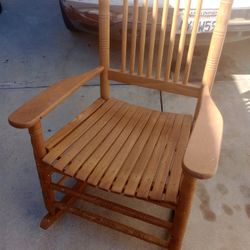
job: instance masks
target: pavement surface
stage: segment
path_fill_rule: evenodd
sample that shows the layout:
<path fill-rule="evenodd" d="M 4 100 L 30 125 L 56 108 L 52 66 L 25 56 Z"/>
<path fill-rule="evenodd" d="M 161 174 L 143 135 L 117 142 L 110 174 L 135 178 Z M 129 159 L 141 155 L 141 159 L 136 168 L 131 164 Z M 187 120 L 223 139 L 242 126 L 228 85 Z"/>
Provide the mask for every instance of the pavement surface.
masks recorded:
<path fill-rule="evenodd" d="M 44 207 L 28 134 L 26 130 L 18 130 L 8 126 L 7 116 L 21 104 L 57 80 L 82 72 L 98 65 L 98 42 L 95 36 L 85 33 L 73 34 L 65 29 L 60 13 L 58 2 L 49 0 L 22 0 L 3 0 L 3 11 L 0 15 L 0 103 L 1 110 L 0 123 L 0 157 L 1 163 L 0 172 L 0 249 L 7 250 L 79 249 L 161 249 L 147 243 L 85 220 L 80 219 L 72 215 L 66 215 L 46 232 L 39 227 L 40 220 L 46 212 Z M 224 137 L 218 173 L 212 180 L 199 181 L 188 226 L 183 245 L 183 250 L 245 250 L 250 249 L 250 132 L 250 40 L 225 45 L 214 88 L 213 96 L 224 117 Z M 195 105 L 194 100 L 163 93 L 161 99 L 158 91 L 123 85 L 114 85 L 111 89 L 111 95 L 141 105 L 160 110 L 162 105 L 164 111 L 169 111 L 191 113 Z M 51 113 L 43 122 L 45 136 L 49 136 L 78 113 L 99 96 L 99 79 L 96 78 Z M 200 47 L 195 53 L 197 63 L 192 71 L 192 79 L 199 79 L 201 74 L 207 47 Z M 167 211 L 129 199 L 127 203 L 155 213 L 165 219 L 168 215 Z M 114 215 L 118 219 L 164 236 L 165 233 L 143 223 L 133 222 L 119 215 Z M 112 216 L 108 210 L 102 210 L 108 216 Z M 99 211 L 98 209 L 82 204 L 92 210 Z M 117 48 L 111 53 L 115 57 Z"/>

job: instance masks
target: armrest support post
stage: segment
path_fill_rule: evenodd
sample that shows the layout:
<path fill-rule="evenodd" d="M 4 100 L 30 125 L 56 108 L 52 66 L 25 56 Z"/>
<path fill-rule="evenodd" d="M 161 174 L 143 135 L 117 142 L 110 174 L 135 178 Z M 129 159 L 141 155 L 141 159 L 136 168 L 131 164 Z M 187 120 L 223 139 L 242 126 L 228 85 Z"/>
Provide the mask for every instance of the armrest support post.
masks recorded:
<path fill-rule="evenodd" d="M 35 157 L 36 162 L 39 163 L 39 159 L 41 159 L 46 153 L 45 144 L 43 135 L 42 130 L 41 123 L 39 120 L 38 122 L 33 125 L 33 126 L 29 128 L 29 133 L 31 138 L 31 142 L 32 144 Z"/>

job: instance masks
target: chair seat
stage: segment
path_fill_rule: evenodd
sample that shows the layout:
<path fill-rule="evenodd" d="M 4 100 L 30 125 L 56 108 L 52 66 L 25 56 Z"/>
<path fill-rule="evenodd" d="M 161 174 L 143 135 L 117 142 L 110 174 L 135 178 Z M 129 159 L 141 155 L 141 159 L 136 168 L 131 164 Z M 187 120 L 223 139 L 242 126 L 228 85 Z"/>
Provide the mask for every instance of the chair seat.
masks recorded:
<path fill-rule="evenodd" d="M 67 175 L 71 176 L 105 190 L 145 199 L 176 203 L 180 183 L 182 174 L 182 162 L 189 137 L 192 121 L 192 116 L 188 115 L 160 112 L 137 106 L 115 99 L 103 100 L 105 99 L 98 99 L 84 111 L 53 136 L 46 143 L 47 153 L 43 159 L 45 163 L 62 172 Z"/>

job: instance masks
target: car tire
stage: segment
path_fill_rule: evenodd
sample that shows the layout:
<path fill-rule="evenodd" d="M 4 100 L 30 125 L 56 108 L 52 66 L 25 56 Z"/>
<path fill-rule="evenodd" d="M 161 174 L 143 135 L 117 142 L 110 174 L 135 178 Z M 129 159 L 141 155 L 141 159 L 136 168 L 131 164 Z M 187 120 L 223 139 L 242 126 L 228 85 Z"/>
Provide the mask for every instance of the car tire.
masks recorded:
<path fill-rule="evenodd" d="M 78 31 L 73 25 L 65 12 L 64 7 L 63 9 L 63 5 L 61 1 L 61 0 L 59 0 L 59 4 L 60 6 L 61 12 L 63 19 L 65 25 L 67 29 L 73 32 L 77 32 Z"/>

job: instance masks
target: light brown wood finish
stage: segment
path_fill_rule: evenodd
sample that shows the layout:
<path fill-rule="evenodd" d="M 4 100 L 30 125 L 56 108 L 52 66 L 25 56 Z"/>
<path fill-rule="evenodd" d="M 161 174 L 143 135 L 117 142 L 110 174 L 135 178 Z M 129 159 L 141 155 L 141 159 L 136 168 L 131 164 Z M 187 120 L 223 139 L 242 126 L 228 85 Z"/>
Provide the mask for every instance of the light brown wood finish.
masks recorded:
<path fill-rule="evenodd" d="M 58 166 L 62 166 L 61 165 L 65 166 L 65 173 L 70 174 L 74 174 L 77 169 L 82 165 L 95 150 L 103 140 L 112 130 L 117 124 L 123 116 L 123 112 L 127 112 L 125 111 L 129 108 L 124 105 L 123 106 L 118 103 L 119 104 L 115 105 L 115 109 L 113 110 L 108 114 L 107 115 L 105 120 L 103 116 L 103 118 L 100 123 L 96 122 L 97 125 L 101 124 L 101 128 L 99 131 L 93 126 L 90 131 L 85 134 L 86 136 L 82 136 L 82 140 L 77 143 L 80 147 L 72 147 L 67 151 L 66 156 L 68 156 L 70 152 L 74 151 L 73 152 L 73 156 L 71 153 L 71 157 L 65 157 L 66 159 L 68 158 L 69 159 L 65 161 L 58 161 Z M 86 145 L 85 140 L 83 138 L 88 138 L 88 141 L 93 137 L 88 134 L 96 135 L 95 136 L 91 142 Z M 116 115 L 114 115 L 116 111 L 120 112 Z M 70 165 L 68 167 L 67 165 L 70 161 Z M 73 149 L 72 151 L 70 150 Z"/>
<path fill-rule="evenodd" d="M 123 0 L 123 19 L 122 36 L 122 44 L 121 65 L 121 71 L 124 72 L 126 71 L 126 61 L 127 43 L 127 36 L 128 18 L 128 0 Z"/>
<path fill-rule="evenodd" d="M 226 37 L 227 25 L 231 15 L 231 10 L 233 2 L 233 0 L 221 0 L 220 5 L 220 7 L 217 16 L 215 29 L 214 29 L 210 45 L 207 59 L 205 69 L 203 74 L 202 83 L 203 85 L 207 85 L 211 91 L 212 89 L 216 74 L 218 65 L 222 50 L 225 38 Z"/>
<path fill-rule="evenodd" d="M 139 53 L 138 62 L 138 74 L 141 75 L 143 74 L 144 57 L 145 47 L 146 34 L 147 24 L 148 6 L 148 0 L 144 0 L 143 3 L 142 13 L 141 22 L 141 26 L 140 43 Z"/>
<path fill-rule="evenodd" d="M 104 70 L 101 66 L 80 75 L 69 78 L 59 81 L 40 93 L 40 94 L 34 97 L 19 108 L 13 113 L 9 117 L 9 123 L 13 126 L 17 128 L 29 128 L 31 127 L 56 107 L 69 96 L 73 94 L 77 90 L 84 84 L 85 84 L 90 80 L 98 75 Z"/>
<path fill-rule="evenodd" d="M 49 150 L 43 159 L 45 163 L 51 165 L 58 170 L 62 171 L 66 174 L 95 186 L 118 193 L 123 193 L 130 196 L 137 196 L 140 198 L 157 200 L 176 204 L 179 187 L 178 183 L 181 177 L 182 161 L 183 155 L 185 151 L 192 122 L 191 116 L 168 113 L 163 113 L 135 106 L 121 101 L 110 99 L 105 103 L 94 113 L 81 123 L 78 127 L 74 129 L 59 143 Z M 146 180 L 147 189 L 141 190 L 141 181 Z M 106 111 L 105 107 L 110 107 Z M 163 190 L 166 186 L 166 192 Z"/>
<path fill-rule="evenodd" d="M 40 227 L 46 230 L 47 229 L 52 225 L 59 219 L 63 216 L 66 211 L 61 209 L 55 208 L 55 212 L 53 215 L 50 213 L 49 213 L 43 217 L 42 221 L 41 219 Z M 77 201 L 77 197 L 73 196 L 69 194 L 66 194 L 61 200 L 60 202 L 67 205 L 68 206 L 75 205 L 73 204 Z M 73 186 L 72 190 L 76 191 L 74 192 L 78 192 L 82 193 L 86 186 L 86 184 L 84 183 L 78 182 Z M 51 183 L 51 187 L 53 187 L 53 183 Z M 67 178 L 66 176 L 63 177 Z"/>
<path fill-rule="evenodd" d="M 173 232 L 171 238 L 169 248 L 169 250 L 180 250 L 188 221 L 188 218 L 191 210 L 192 202 L 193 197 L 196 185 L 196 179 L 188 174 L 184 173 L 184 174 L 180 190 L 180 195 L 177 207 L 175 213 L 173 228 Z"/>
<path fill-rule="evenodd" d="M 147 73 L 147 77 L 151 77 L 152 75 L 152 67 L 154 58 L 154 54 L 155 42 L 156 29 L 158 14 L 158 0 L 154 0 L 153 4 L 152 19 L 151 29 L 150 38 L 149 53 L 148 58 Z"/>
<path fill-rule="evenodd" d="M 147 122 L 151 120 L 152 115 L 154 120 L 154 114 L 150 111 L 144 111 L 142 116 L 140 120 L 136 125 L 132 132 L 129 136 L 127 140 L 121 148 L 121 149 L 118 154 L 117 154 L 102 178 L 99 185 L 102 189 L 109 190 L 111 186 L 122 166 L 124 162 L 129 155 L 136 142 L 139 138 L 147 123 Z"/>
<path fill-rule="evenodd" d="M 176 82 L 178 81 L 179 77 L 180 71 L 183 55 L 185 43 L 185 40 L 187 31 L 189 14 L 190 10 L 191 0 L 186 0 L 185 6 L 185 10 L 182 23 L 180 39 L 179 43 L 177 59 L 175 69 L 173 81 Z"/>
<path fill-rule="evenodd" d="M 202 179 L 206 179 L 211 177 L 215 174 L 217 170 L 220 152 L 222 138 L 223 126 L 223 120 L 221 115 L 218 109 L 214 103 L 210 95 L 209 91 L 208 86 L 204 86 L 202 94 L 201 101 L 199 112 L 188 145 L 185 155 L 184 160 L 184 169 L 191 175 L 197 178 Z"/>
<path fill-rule="evenodd" d="M 136 107 L 130 107 L 132 108 L 128 108 L 128 110 L 122 118 L 117 125 L 112 131 L 92 154 L 83 164 L 78 174 L 79 176 L 81 173 L 81 179 L 82 177 L 85 181 L 87 178 L 91 173 L 97 165 L 98 163 L 116 140 L 128 123 L 130 121 L 131 117 L 135 115 Z M 90 177 L 90 179 L 94 177 L 93 173 Z M 91 181 L 94 182 L 96 181 Z"/>
<path fill-rule="evenodd" d="M 50 215 L 54 215 L 55 211 L 54 207 L 53 206 L 54 198 L 54 194 L 50 187 L 51 181 L 51 172 L 48 167 L 42 160 L 42 159 L 46 153 L 46 151 L 40 121 L 38 121 L 35 125 L 30 128 L 29 127 L 29 132 L 33 148 L 34 156 L 37 168 L 37 170 L 42 190 L 44 202 L 47 209 Z"/>
<path fill-rule="evenodd" d="M 167 22 L 169 6 L 169 0 L 164 0 L 162 14 L 161 29 L 159 41 L 157 58 L 156 73 L 156 79 L 160 80 L 161 76 L 162 63 L 164 47 L 166 34 Z"/>
<path fill-rule="evenodd" d="M 160 135 L 160 133 L 167 118 L 164 114 L 159 115 L 152 127 L 149 122 L 147 128 L 151 130 L 147 137 L 142 135 L 137 141 L 133 148 L 133 152 L 131 152 L 130 157 L 127 158 L 122 167 L 122 168 L 112 186 L 112 191 L 121 193 L 126 183 L 125 193 L 128 195 L 134 195 L 137 189 L 138 183 L 143 172 L 145 167 L 147 164 L 154 149 L 154 145 L 155 145 Z M 148 132 L 145 128 L 144 133 Z M 130 175 L 133 176 L 133 178 L 129 178 Z M 127 180 L 129 182 L 126 184 Z"/>
<path fill-rule="evenodd" d="M 109 0 L 99 0 L 99 54 L 100 64 L 104 67 L 103 71 L 101 75 L 101 86 L 100 93 L 102 98 L 107 100 L 109 98 L 110 94 L 110 84 L 108 78 L 108 72 L 110 61 L 109 53 L 110 51 L 110 13 Z"/>
<path fill-rule="evenodd" d="M 86 160 L 91 154 L 95 149 L 97 147 L 97 143 L 105 137 L 101 137 L 108 133 L 110 128 L 112 128 L 117 121 L 113 121 L 117 118 L 111 120 L 111 125 L 110 125 L 107 120 L 111 117 L 106 117 L 108 118 L 103 121 L 104 120 L 100 120 L 106 123 L 103 124 L 108 126 L 103 127 L 99 127 L 97 131 L 95 132 L 95 129 L 90 131 L 89 133 L 84 134 L 80 140 L 73 144 L 67 151 L 67 153 L 63 153 L 60 159 L 55 163 L 54 162 L 54 167 L 58 169 L 64 169 L 65 173 L 68 174 L 73 175 Z M 93 139 L 95 133 L 99 133 L 98 134 L 98 136 L 96 140 Z M 99 122 L 98 125 L 100 124 Z"/>
<path fill-rule="evenodd" d="M 108 219 L 104 217 L 91 212 L 82 210 L 74 207 L 65 205 L 61 203 L 56 203 L 55 206 L 59 208 L 67 211 L 76 215 L 94 222 L 111 228 L 124 233 L 141 239 L 148 242 L 161 246 L 165 248 L 168 247 L 169 241 L 161 239 L 157 237 L 147 233 L 145 233 L 130 226 L 125 225 L 116 221 Z"/>
<path fill-rule="evenodd" d="M 189 84 L 186 85 L 174 83 L 171 80 L 169 81 L 158 80 L 141 76 L 128 74 L 129 73 L 124 73 L 117 71 L 119 70 L 110 69 L 109 72 L 109 79 L 111 80 L 118 81 L 122 83 L 125 83 L 142 87 L 161 90 L 164 91 L 171 93 L 187 96 L 194 97 L 198 98 L 200 96 L 201 88 L 196 86 L 197 85 Z"/>
<path fill-rule="evenodd" d="M 115 174 L 115 178 L 113 178 L 113 176 L 108 175 L 109 181 L 108 179 L 109 185 L 108 183 L 105 187 L 110 189 L 112 185 L 112 191 L 122 192 L 123 189 L 129 176 L 132 171 L 134 166 L 140 155 L 144 147 L 157 120 L 159 116 L 159 113 L 155 112 L 151 114 L 151 115 L 143 130 L 139 136 L 135 143 L 131 142 L 131 138 L 135 138 L 136 137 L 129 138 L 130 140 L 129 140 L 133 148 L 133 151 L 131 151 L 127 154 L 125 159 L 121 164 L 119 171 Z M 126 145 L 124 145 L 125 149 Z"/>
<path fill-rule="evenodd" d="M 154 200 L 158 200 L 163 199 L 162 195 L 164 194 L 164 189 L 167 181 L 168 175 L 165 173 L 170 173 L 171 167 L 174 160 L 175 153 L 175 149 L 177 149 L 177 144 L 180 138 L 182 124 L 184 117 L 183 115 L 177 115 L 175 119 L 170 135 L 168 142 L 166 146 L 154 179 L 155 183 L 150 194 L 150 198 Z M 175 199 L 170 201 L 171 202 L 175 202 L 176 198 L 175 196 Z M 165 199 L 168 200 L 167 196 Z"/>
<path fill-rule="evenodd" d="M 68 149 L 68 147 L 79 140 L 85 132 L 89 131 L 89 129 L 95 125 L 95 127 L 96 128 L 101 129 L 102 125 L 101 123 L 96 124 L 97 121 L 102 117 L 109 112 L 112 106 L 114 110 L 113 104 L 115 104 L 115 100 L 109 100 L 96 112 L 88 119 L 74 130 L 63 140 L 49 151 L 49 152 L 45 157 L 45 159 L 48 164 L 52 164 L 64 151 Z M 90 140 L 94 135 L 95 137 L 95 131 L 93 131 L 90 138 L 88 139 L 88 137 L 83 137 L 87 139 L 86 140 Z"/>
<path fill-rule="evenodd" d="M 171 69 L 173 55 L 174 49 L 175 41 L 177 26 L 177 21 L 179 13 L 179 4 L 180 0 L 175 0 L 174 12 L 173 15 L 171 29 L 169 45 L 167 56 L 167 60 L 165 74 L 164 80 L 168 81 L 170 77 L 170 73 Z"/>
<path fill-rule="evenodd" d="M 29 129 L 32 144 L 45 204 L 48 214 L 41 220 L 41 227 L 46 229 L 50 226 L 66 212 L 70 212 L 90 220 L 144 240 L 172 250 L 180 249 L 188 219 L 197 178 L 202 179 L 210 178 L 216 173 L 219 158 L 223 125 L 222 118 L 210 95 L 224 40 L 232 2 L 231 0 L 222 0 L 201 86 L 188 83 L 188 79 L 192 61 L 201 5 L 202 0 L 198 1 L 194 26 L 191 36 L 187 58 L 186 71 L 183 82 L 178 81 L 180 65 L 182 61 L 188 12 L 191 3 L 187 0 L 177 59 L 177 63 L 174 81 L 169 80 L 176 30 L 176 19 L 178 15 L 178 2 L 176 2 L 171 29 L 166 80 L 161 80 L 161 69 L 167 24 L 168 0 L 164 0 L 159 44 L 158 49 L 156 75 L 153 79 L 153 64 L 147 64 L 147 77 L 143 74 L 145 41 L 148 22 L 147 17 L 148 1 L 144 0 L 142 16 L 139 56 L 138 74 L 134 72 L 136 56 L 136 44 L 139 2 L 135 0 L 134 5 L 129 74 L 126 69 L 127 41 L 127 5 L 129 1 L 125 0 L 122 49 L 122 68 L 118 70 L 109 68 L 109 0 L 99 0 L 99 6 L 100 66 L 86 73 L 59 82 L 32 99 L 20 108 L 9 117 L 9 121 L 12 126 Z M 197 104 L 194 119 L 189 115 L 161 112 L 134 105 L 109 97 L 109 79 L 120 82 L 197 98 Z M 45 142 L 43 138 L 40 120 L 50 111 L 89 80 L 101 73 L 101 97 Z M 158 218 L 96 196 L 83 193 L 87 184 L 121 195 L 129 196 L 175 211 L 173 220 L 169 221 Z M 74 207 L 74 203 L 79 199 L 152 224 L 167 229 L 170 234 L 170 238 L 165 240 L 98 215 Z M 156 19 L 153 18 L 149 43 L 149 58 L 152 62 L 154 58 L 152 53 L 155 49 Z M 59 201 L 55 201 L 54 190 L 65 194 L 64 198 Z M 55 173 L 62 175 L 57 183 L 52 183 L 52 176 Z M 76 184 L 72 187 L 67 184 L 67 177 L 75 180 Z M 157 16 L 157 1 L 155 0 L 153 8 L 153 17 Z"/>
<path fill-rule="evenodd" d="M 97 186 L 100 180 L 106 171 L 116 155 L 120 150 L 122 146 L 132 132 L 136 125 L 139 121 L 142 115 L 142 109 L 138 109 L 134 116 L 129 121 L 126 126 L 123 130 L 122 132 L 106 153 L 102 159 L 100 160 L 91 174 L 88 179 L 91 184 Z M 79 178 L 83 178 L 81 176 L 81 169 L 78 173 Z"/>
<path fill-rule="evenodd" d="M 85 120 L 100 108 L 105 101 L 104 99 L 99 98 L 90 106 L 81 113 L 73 120 L 66 125 L 58 131 L 46 141 L 45 147 L 48 149 L 50 149 L 52 148 L 61 141 L 71 132 L 75 129 Z"/>
<path fill-rule="evenodd" d="M 140 185 L 137 191 L 137 195 L 138 197 L 146 199 L 150 194 L 154 179 L 158 170 L 159 169 L 154 166 L 159 166 L 169 138 L 170 133 L 171 133 L 175 118 L 176 118 L 174 114 L 168 114 L 168 116 L 165 122 L 163 130 L 162 129 L 160 137 L 158 140 L 153 153 L 152 153 L 149 161 L 147 165 L 148 165 L 142 177 Z"/>
<path fill-rule="evenodd" d="M 193 55 L 196 41 L 198 27 L 199 25 L 200 14 L 202 6 L 202 1 L 204 0 L 198 0 L 197 3 L 196 11 L 193 25 L 192 30 L 189 46 L 188 51 L 186 62 L 185 70 L 183 80 L 183 84 L 187 84 L 188 82 L 189 77 L 192 64 Z"/>
<path fill-rule="evenodd" d="M 171 230 L 171 229 L 173 225 L 172 223 L 158 218 L 139 211 L 137 210 L 126 207 L 117 203 L 115 203 L 109 200 L 106 200 L 97 196 L 85 193 L 79 194 L 78 192 L 74 191 L 70 188 L 66 187 L 62 185 L 54 184 L 53 182 L 52 186 L 54 190 L 64 193 L 77 197 L 83 200 L 91 203 L 111 210 L 119 213 L 125 215 L 135 218 L 159 227 L 165 228 L 169 230 Z"/>
<path fill-rule="evenodd" d="M 139 13 L 139 9 L 138 0 L 136 0 L 134 1 L 133 16 L 133 23 L 131 39 L 130 57 L 130 73 L 132 74 L 134 73 L 135 63 L 136 50 L 137 36 L 138 18 Z"/>
<path fill-rule="evenodd" d="M 175 150 L 175 155 L 174 160 L 171 167 L 171 174 L 169 177 L 168 183 L 166 187 L 166 193 L 165 200 L 170 201 L 174 203 L 177 203 L 177 198 L 175 197 L 178 197 L 179 189 L 180 184 L 182 175 L 182 163 L 184 155 L 186 150 L 186 146 L 189 140 L 190 133 L 192 121 L 191 122 L 191 117 L 186 116 L 183 120 L 180 136 L 180 138 L 178 142 L 176 152 Z"/>

